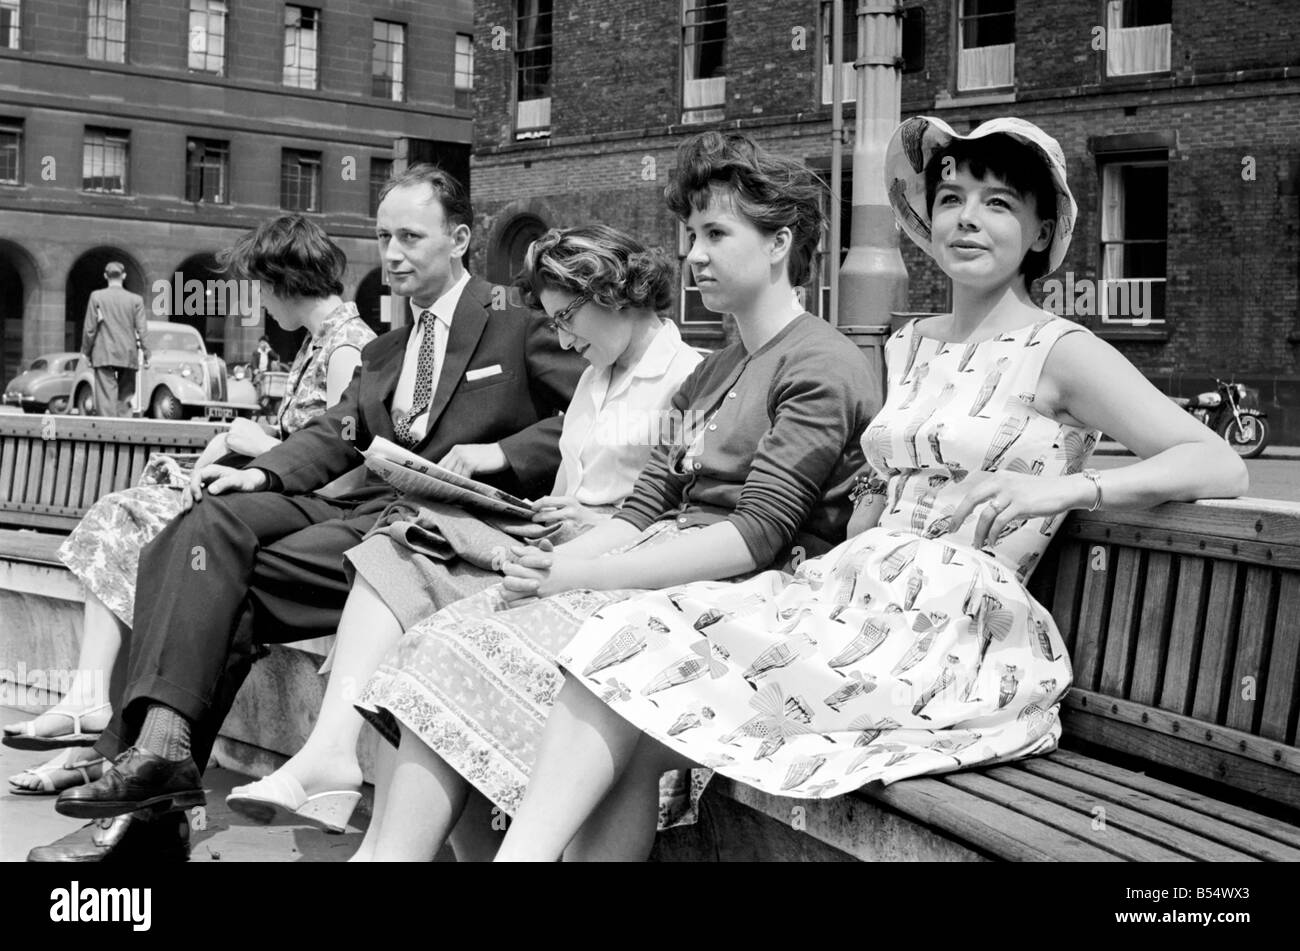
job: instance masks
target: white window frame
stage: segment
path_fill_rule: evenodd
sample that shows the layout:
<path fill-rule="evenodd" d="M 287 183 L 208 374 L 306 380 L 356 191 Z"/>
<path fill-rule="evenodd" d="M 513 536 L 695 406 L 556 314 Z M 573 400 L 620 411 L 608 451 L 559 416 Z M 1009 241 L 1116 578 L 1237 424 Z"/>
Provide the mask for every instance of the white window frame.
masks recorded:
<path fill-rule="evenodd" d="M 24 123 L 20 120 L 0 120 L 0 134 L 12 135 L 15 141 L 13 145 L 14 165 L 12 177 L 0 177 L 0 185 L 22 185 L 23 165 Z"/>
<path fill-rule="evenodd" d="M 710 16 L 710 8 L 717 5 L 721 0 L 682 0 L 680 45 L 682 68 L 682 100 L 681 121 L 688 124 L 714 122 L 725 119 L 726 93 L 726 39 L 727 11 L 723 0 L 723 11 L 720 17 L 715 12 Z M 693 30 L 702 32 L 705 27 L 719 22 L 723 24 L 721 76 L 699 77 L 694 75 L 695 66 L 691 50 L 707 42 L 716 43 L 716 39 L 691 40 Z"/>
<path fill-rule="evenodd" d="M 98 61 L 121 63 L 126 63 L 127 29 L 127 0 L 87 0 L 87 58 Z"/>
<path fill-rule="evenodd" d="M 554 5 L 548 0 L 515 0 L 514 8 L 515 12 L 515 59 L 513 80 L 516 98 L 515 111 L 515 140 L 546 138 L 551 134 L 551 77 L 545 85 L 547 95 L 528 99 L 520 98 L 521 75 L 524 71 L 541 69 L 540 65 L 521 66 L 522 57 L 544 49 L 549 51 L 548 77 L 553 76 L 554 62 Z M 535 17 L 540 20 L 542 16 L 548 16 L 551 24 L 549 44 L 522 48 L 520 41 L 520 27 L 523 21 Z M 526 13 L 531 2 L 537 2 L 538 12 L 534 14 Z M 542 1 L 550 3 L 550 10 L 544 15 L 540 9 Z"/>
<path fill-rule="evenodd" d="M 374 19 L 372 29 L 372 59 L 371 71 L 372 95 L 392 101 L 399 102 L 405 101 L 406 25 L 398 22 Z M 389 86 L 384 94 L 375 90 L 376 81 L 385 81 Z M 376 72 L 380 64 L 392 70 L 392 74 Z M 381 46 L 387 52 L 382 59 L 379 55 Z M 385 36 L 377 36 L 382 27 Z"/>
<path fill-rule="evenodd" d="M 129 133 L 96 127 L 89 127 L 85 130 L 83 141 L 82 191 L 100 194 L 127 194 L 129 190 L 129 172 L 130 150 Z M 88 178 L 107 179 L 110 155 L 121 154 L 120 188 L 94 187 L 87 185 Z M 97 169 L 100 174 L 93 174 Z"/>
<path fill-rule="evenodd" d="M 455 35 L 454 64 L 454 88 L 457 108 L 472 108 L 472 94 L 474 86 L 474 54 L 473 35 L 458 33 Z"/>
<path fill-rule="evenodd" d="M 0 0 L 0 11 L 8 11 L 10 15 L 8 30 L 0 33 L 0 48 L 21 50 L 21 30 L 22 8 L 21 0 Z"/>
<path fill-rule="evenodd" d="M 283 57 L 282 84 L 287 87 L 314 90 L 319 88 L 319 59 L 322 12 L 319 8 L 286 3 L 283 21 Z M 310 28 L 303 25 L 305 20 L 310 20 Z"/>
<path fill-rule="evenodd" d="M 280 173 L 280 205 L 282 210 L 300 213 L 317 213 L 321 212 L 322 158 L 321 153 L 294 149 L 283 149 L 281 154 Z M 287 162 L 291 155 L 299 172 L 299 185 L 296 192 L 300 194 L 303 168 L 314 170 L 308 177 L 310 185 L 310 195 L 308 207 L 292 207 L 285 203 L 285 175 Z"/>
<path fill-rule="evenodd" d="M 1126 28 L 1122 26 L 1125 4 L 1135 0 L 1108 0 L 1106 8 L 1106 77 L 1121 77 L 1169 73 L 1171 68 L 1172 22 Z"/>
<path fill-rule="evenodd" d="M 1006 12 L 971 14 L 966 12 L 969 0 L 957 0 L 956 39 L 957 91 L 961 93 L 1012 88 L 1015 82 L 1015 43 L 968 47 L 964 45 L 965 25 L 966 21 L 1008 16 Z M 1014 20 L 1014 4 L 1010 15 Z"/>
<path fill-rule="evenodd" d="M 844 60 L 841 67 L 842 83 L 842 101 L 846 103 L 856 102 L 856 73 L 855 69 L 857 30 L 856 14 L 850 11 L 851 3 L 846 3 L 844 17 L 845 39 L 845 49 Z M 832 4 L 824 1 L 821 5 L 821 30 L 820 34 L 821 64 L 821 102 L 825 105 L 832 105 L 833 53 L 831 48 L 832 14 Z M 854 46 L 853 51 L 848 48 L 848 38 L 852 35 Z"/>
<path fill-rule="evenodd" d="M 1122 270 L 1123 250 L 1126 245 L 1161 243 L 1161 239 L 1125 239 L 1123 235 L 1123 202 L 1122 169 L 1132 167 L 1164 167 L 1166 174 L 1166 195 L 1168 191 L 1169 160 L 1166 153 L 1153 151 L 1149 154 L 1109 158 L 1103 155 L 1099 161 L 1098 221 L 1100 244 L 1099 267 L 1100 278 L 1097 283 L 1096 304 L 1101 323 L 1105 325 L 1122 325 L 1159 326 L 1166 323 L 1167 313 L 1151 314 L 1146 317 L 1113 315 L 1109 314 L 1110 288 L 1115 286 L 1117 299 L 1131 300 L 1137 284 L 1146 284 L 1147 301 L 1154 301 L 1154 284 L 1167 286 L 1169 262 L 1168 257 L 1169 242 L 1168 219 L 1166 215 L 1164 244 L 1166 249 L 1165 276 L 1158 278 L 1127 277 L 1113 273 L 1117 266 Z M 1166 291 L 1165 308 L 1169 304 Z M 1119 285 L 1128 285 L 1127 290 Z"/>
<path fill-rule="evenodd" d="M 189 0 L 189 28 L 187 46 L 187 65 L 189 70 L 214 74 L 220 76 L 225 75 L 225 45 L 228 10 L 225 0 Z"/>

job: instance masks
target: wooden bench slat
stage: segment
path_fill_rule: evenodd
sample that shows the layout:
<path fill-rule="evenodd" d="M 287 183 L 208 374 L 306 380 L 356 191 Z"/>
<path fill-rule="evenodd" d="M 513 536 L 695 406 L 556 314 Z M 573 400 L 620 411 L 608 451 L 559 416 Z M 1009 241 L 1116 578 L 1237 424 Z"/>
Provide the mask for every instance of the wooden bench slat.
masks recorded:
<path fill-rule="evenodd" d="M 82 488 L 85 480 L 88 448 L 86 443 L 75 442 L 71 444 L 71 460 L 68 470 L 69 477 L 63 492 L 63 497 L 66 503 L 73 506 L 81 507 Z"/>
<path fill-rule="evenodd" d="M 1195 679 L 1193 671 L 1198 658 L 1198 633 L 1201 628 L 1201 613 L 1203 588 L 1207 583 L 1207 564 L 1204 559 L 1183 556 L 1178 559 L 1177 594 L 1171 628 L 1159 707 L 1184 714 L 1190 708 L 1191 693 Z"/>
<path fill-rule="evenodd" d="M 1079 527 L 1073 536 L 1087 542 L 1097 542 L 1233 561 L 1241 563 L 1260 563 L 1269 562 L 1285 568 L 1300 569 L 1300 549 L 1281 541 L 1246 540 L 1237 538 L 1169 530 L 1162 531 L 1123 525 L 1105 525 L 1093 522 Z"/>
<path fill-rule="evenodd" d="M 25 439 L 18 442 L 14 458 L 14 472 L 12 492 L 9 499 L 16 502 L 24 500 L 27 483 L 28 461 L 31 448 L 31 440 Z"/>
<path fill-rule="evenodd" d="M 102 463 L 103 446 L 93 443 L 86 443 L 86 455 L 85 472 L 81 484 L 81 505 L 83 509 L 87 509 L 98 499 L 98 488 Z"/>
<path fill-rule="evenodd" d="M 1155 732 L 1147 727 L 1089 711 L 1068 707 L 1068 696 L 1062 718 L 1064 742 L 1084 741 L 1141 758 L 1145 761 L 1205 777 L 1292 808 L 1300 808 L 1300 786 L 1293 771 L 1273 767 L 1233 749 L 1216 748 L 1194 740 L 1184 734 Z"/>
<path fill-rule="evenodd" d="M 1167 649 L 1172 600 L 1174 595 L 1173 576 L 1173 556 L 1165 552 L 1149 552 L 1147 557 L 1143 599 L 1138 624 L 1136 652 L 1134 656 L 1133 672 L 1127 696 L 1140 703 L 1157 705 L 1163 664 Z"/>
<path fill-rule="evenodd" d="M 128 486 L 136 486 L 140 477 L 143 473 L 149 453 L 145 446 L 136 446 L 132 448 L 130 470 L 130 475 L 128 481 Z"/>
<path fill-rule="evenodd" d="M 38 503 L 43 485 L 42 478 L 44 468 L 45 452 L 45 443 L 41 441 L 33 441 L 29 454 L 27 481 L 23 499 L 21 501 Z"/>
<path fill-rule="evenodd" d="M 1025 761 L 1027 767 L 1029 763 L 1056 762 L 1079 772 L 1090 774 L 1148 794 L 1160 799 L 1232 824 L 1293 849 L 1300 849 L 1300 828 L 1244 808 L 1217 800 L 1199 793 L 1066 749 L 1059 749 L 1051 754 Z"/>
<path fill-rule="evenodd" d="M 1100 689 L 1106 693 L 1122 696 L 1126 694 L 1137 633 L 1137 622 L 1140 615 L 1139 593 L 1142 586 L 1142 553 L 1134 549 L 1120 548 L 1117 553 L 1114 571 L 1115 579 L 1111 601 L 1102 662 Z"/>
<path fill-rule="evenodd" d="M 1259 731 L 1262 736 L 1300 746 L 1296 733 L 1297 709 L 1300 705 L 1300 575 L 1288 572 L 1280 580 L 1272 646 Z"/>
<path fill-rule="evenodd" d="M 1201 644 L 1200 659 L 1196 680 L 1192 713 L 1194 717 L 1212 723 L 1222 723 L 1222 711 L 1226 702 L 1227 679 L 1231 672 L 1231 657 L 1236 645 L 1236 631 L 1235 614 L 1238 606 L 1239 570 L 1235 563 L 1216 560 L 1211 563 L 1210 592 Z"/>
<path fill-rule="evenodd" d="M 1231 658 L 1231 676 L 1228 682 L 1227 711 L 1224 723 L 1229 727 L 1248 732 L 1255 732 L 1256 715 L 1263 708 L 1259 701 L 1267 683 L 1266 654 L 1268 641 L 1272 632 L 1271 604 L 1274 572 L 1268 568 L 1253 566 L 1247 569 L 1236 647 Z"/>
<path fill-rule="evenodd" d="M 0 500 L 8 500 L 12 498 L 15 461 L 17 450 L 17 440 L 12 437 L 2 437 L 0 441 Z"/>
<path fill-rule="evenodd" d="M 1032 758 L 1023 762 L 1000 768 L 1035 777 L 1035 782 L 1046 782 L 1085 801 L 1103 800 L 1107 824 L 1119 819 L 1123 826 L 1195 858 L 1206 861 L 1300 861 L 1300 851 L 1281 844 L 1274 840 L 1142 791 L 1041 758 Z M 1047 797 L 1052 790 L 1029 786 Z"/>
<path fill-rule="evenodd" d="M 1072 525 L 1083 531 L 1090 525 L 1100 525 L 1113 529 L 1135 529 L 1182 532 L 1197 538 L 1220 538 L 1269 543 L 1300 549 L 1300 515 L 1294 504 L 1254 498 L 1242 498 L 1230 500 L 1206 500 L 1196 503 L 1174 502 L 1143 510 L 1087 512 L 1072 512 Z"/>
<path fill-rule="evenodd" d="M 56 505 L 65 506 L 69 504 L 69 487 L 71 483 L 76 444 L 65 440 L 59 440 L 55 487 L 51 502 Z"/>
<path fill-rule="evenodd" d="M 1007 808 L 929 777 L 921 777 L 879 788 L 874 783 L 856 793 L 881 802 L 909 816 L 939 828 L 987 852 L 1012 861 L 1123 861 L 1114 854 Z"/>
<path fill-rule="evenodd" d="M 1068 650 L 1073 654 L 1077 634 L 1080 590 L 1084 571 L 1084 551 L 1083 546 L 1066 541 L 1060 556 L 1051 606 L 1052 614 Z"/>
<path fill-rule="evenodd" d="M 123 490 L 130 485 L 132 447 L 119 443 L 115 448 L 116 459 L 111 486 L 105 494 Z"/>
<path fill-rule="evenodd" d="M 1129 823 L 1123 821 L 1123 816 L 1111 816 L 1108 806 L 1105 833 L 1093 830 L 1094 814 L 1090 811 L 1097 803 L 1086 801 L 1086 797 L 1065 795 L 1055 790 L 1046 796 L 1023 776 L 1003 773 L 996 769 L 948 774 L 943 777 L 949 785 L 965 790 L 1059 829 L 1067 834 L 1089 842 L 1127 861 L 1191 862 L 1187 853 L 1169 848 L 1129 831 Z M 1052 784 L 1040 783 L 1043 788 Z"/>
<path fill-rule="evenodd" d="M 1099 676 L 1107 612 L 1110 583 L 1115 553 L 1108 545 L 1090 546 L 1085 555 L 1085 562 L 1082 597 L 1074 656 L 1075 682 L 1088 689 L 1095 689 Z"/>
<path fill-rule="evenodd" d="M 54 493 L 58 477 L 59 440 L 51 439 L 44 442 L 44 454 L 41 485 L 38 501 L 43 504 L 54 505 Z"/>
<path fill-rule="evenodd" d="M 59 534 L 52 534 L 6 529 L 0 529 L 0 559 L 51 565 L 61 565 L 56 553 L 66 536 Z"/>

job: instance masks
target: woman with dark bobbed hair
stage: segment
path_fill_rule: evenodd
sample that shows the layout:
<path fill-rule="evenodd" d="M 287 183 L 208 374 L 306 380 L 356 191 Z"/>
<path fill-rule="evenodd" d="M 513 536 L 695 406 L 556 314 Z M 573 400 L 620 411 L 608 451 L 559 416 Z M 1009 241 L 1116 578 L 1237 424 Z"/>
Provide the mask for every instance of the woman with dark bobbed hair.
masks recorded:
<path fill-rule="evenodd" d="M 534 501 L 536 531 L 558 541 L 575 536 L 609 518 L 626 496 L 659 439 L 661 417 L 673 395 L 701 358 L 681 340 L 675 324 L 658 317 L 673 302 L 677 270 L 665 253 L 604 225 L 549 230 L 530 246 L 519 286 L 528 304 L 545 310 L 563 348 L 579 352 L 588 363 L 565 414 L 559 442 L 561 462 L 551 494 Z M 463 558 L 423 548 L 421 533 L 406 530 L 422 506 L 401 500 L 389 508 L 366 539 L 345 554 L 355 578 L 341 620 L 321 712 L 303 747 L 273 775 L 231 791 L 229 806 L 255 820 L 264 822 L 283 810 L 341 831 L 360 796 L 362 776 L 355 749 L 363 721 L 352 706 L 358 684 L 364 684 L 403 634 L 447 604 L 481 591 L 502 580 L 489 553 L 512 539 L 471 514 L 443 506 L 437 514 L 439 531 L 472 541 L 459 547 Z M 434 699 L 421 688 L 437 674 L 410 638 L 389 660 L 393 690 L 374 693 L 376 700 L 413 719 Z"/>
<path fill-rule="evenodd" d="M 399 746 L 391 781 L 378 785 L 375 816 L 357 860 L 430 859 L 451 830 L 458 858 L 487 858 L 499 843 L 487 807 L 513 815 L 524 795 L 546 718 L 566 682 L 554 657 L 588 617 L 639 590 L 667 588 L 690 580 L 734 578 L 826 550 L 844 537 L 852 478 L 864 461 L 857 443 L 870 418 L 870 377 L 865 359 L 845 337 L 802 308 L 794 289 L 809 276 L 823 221 L 818 183 L 800 163 L 767 153 L 743 135 L 709 132 L 685 142 L 665 198 L 686 227 L 693 247 L 685 260 L 710 311 L 734 314 L 740 340 L 704 359 L 673 398 L 674 417 L 682 421 L 670 442 L 653 452 L 629 497 L 615 516 L 564 545 L 515 548 L 502 586 L 448 607 L 409 632 L 397 649 L 403 664 L 381 667 L 358 704 Z M 604 816 L 617 826 L 631 808 L 668 826 L 680 817 L 662 808 L 661 771 L 642 771 L 610 799 Z M 575 315 L 575 331 L 593 305 L 567 287 L 542 291 L 543 306 L 555 317 Z M 598 835 L 571 844 L 578 855 L 620 857 L 618 838 Z M 643 649 L 654 630 L 631 630 L 615 649 L 633 654 Z M 689 657 L 685 666 L 704 673 L 717 661 L 706 654 Z M 615 677 L 596 688 L 614 695 L 625 688 Z M 418 686 L 403 672 L 414 667 L 427 679 Z"/>
<path fill-rule="evenodd" d="M 169 521 L 199 498 L 200 488 L 192 473 L 229 454 L 253 457 L 266 451 L 338 400 L 360 362 L 360 351 L 375 335 L 359 316 L 354 305 L 341 299 L 347 257 L 319 225 L 300 215 L 280 216 L 239 237 L 218 259 L 235 279 L 258 281 L 263 306 L 283 329 L 309 331 L 290 369 L 288 392 L 270 432 L 248 419 L 237 419 L 196 457 L 159 455 L 150 460 L 138 486 L 105 496 L 93 506 L 59 549 L 59 558 L 85 585 L 84 634 L 75 678 L 62 701 L 41 717 L 5 727 L 5 743 L 26 748 L 65 748 L 52 761 L 10 777 L 12 794 L 49 794 L 96 779 L 102 772 L 104 758 L 76 747 L 94 740 L 110 719 L 107 683 L 125 633 L 132 624 L 139 553 Z"/>

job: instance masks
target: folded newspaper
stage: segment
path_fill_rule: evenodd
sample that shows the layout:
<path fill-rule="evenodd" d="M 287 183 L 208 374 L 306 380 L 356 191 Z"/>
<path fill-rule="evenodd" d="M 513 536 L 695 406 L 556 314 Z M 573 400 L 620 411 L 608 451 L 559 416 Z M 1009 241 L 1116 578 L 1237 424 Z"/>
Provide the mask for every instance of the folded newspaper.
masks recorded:
<path fill-rule="evenodd" d="M 427 460 L 382 437 L 375 437 L 368 448 L 362 451 L 366 466 L 404 495 L 458 505 L 490 512 L 507 514 L 530 519 L 534 513 L 528 502 L 494 487 L 461 475 Z"/>

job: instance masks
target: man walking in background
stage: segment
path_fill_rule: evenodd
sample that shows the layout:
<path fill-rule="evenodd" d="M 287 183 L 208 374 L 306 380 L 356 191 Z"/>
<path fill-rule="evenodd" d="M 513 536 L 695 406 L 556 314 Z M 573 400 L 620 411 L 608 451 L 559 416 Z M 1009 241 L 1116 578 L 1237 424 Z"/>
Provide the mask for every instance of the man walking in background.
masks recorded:
<path fill-rule="evenodd" d="M 82 350 L 93 368 L 94 412 L 101 416 L 132 416 L 131 403 L 136 388 L 137 346 L 143 351 L 144 365 L 148 365 L 150 354 L 146 344 L 146 315 L 142 297 L 124 289 L 125 268 L 119 261 L 106 264 L 104 275 L 109 287 L 91 292 L 85 317 Z"/>

